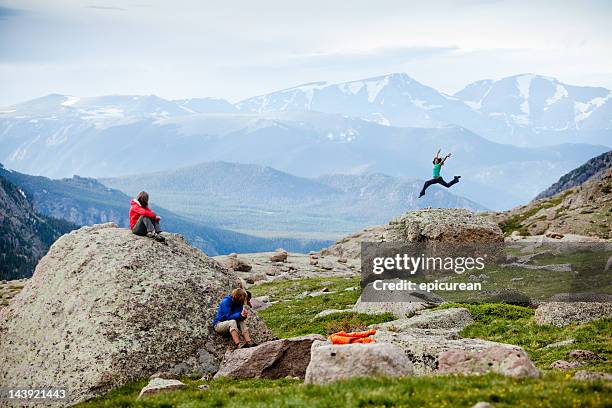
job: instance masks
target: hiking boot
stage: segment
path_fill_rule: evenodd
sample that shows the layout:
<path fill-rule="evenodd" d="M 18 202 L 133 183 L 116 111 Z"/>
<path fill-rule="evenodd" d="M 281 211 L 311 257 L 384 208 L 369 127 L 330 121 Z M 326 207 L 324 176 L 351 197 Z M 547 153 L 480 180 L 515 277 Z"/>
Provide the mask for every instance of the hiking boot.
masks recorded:
<path fill-rule="evenodd" d="M 252 342 L 247 342 L 249 343 L 246 343 L 241 347 L 246 348 L 250 348 L 258 346 L 256 344 Z"/>
<path fill-rule="evenodd" d="M 154 239 L 159 242 L 161 243 L 165 243 L 166 239 L 162 236 L 159 234 L 154 234 Z"/>
<path fill-rule="evenodd" d="M 145 235 L 149 238 L 155 239 L 156 233 L 152 232 L 149 232 Z"/>

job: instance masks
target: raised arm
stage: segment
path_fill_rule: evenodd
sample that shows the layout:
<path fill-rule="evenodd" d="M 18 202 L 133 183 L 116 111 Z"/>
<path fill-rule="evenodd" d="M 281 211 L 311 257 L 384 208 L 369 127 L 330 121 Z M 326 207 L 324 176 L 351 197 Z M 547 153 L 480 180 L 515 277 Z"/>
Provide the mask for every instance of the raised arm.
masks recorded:
<path fill-rule="evenodd" d="M 436 151 L 435 159 L 440 157 L 439 156 L 439 155 L 441 151 L 441 149 L 438 149 L 437 153 Z"/>
<path fill-rule="evenodd" d="M 450 153 L 448 154 L 444 157 L 444 158 L 441 163 L 443 165 L 447 159 L 451 157 L 453 155 Z"/>

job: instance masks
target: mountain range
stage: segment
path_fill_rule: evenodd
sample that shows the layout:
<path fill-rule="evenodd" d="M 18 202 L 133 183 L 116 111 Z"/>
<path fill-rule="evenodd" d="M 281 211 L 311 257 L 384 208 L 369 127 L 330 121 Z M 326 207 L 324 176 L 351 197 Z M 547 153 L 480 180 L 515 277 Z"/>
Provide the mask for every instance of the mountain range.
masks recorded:
<path fill-rule="evenodd" d="M 33 176 L 5 169 L 0 164 L 0 177 L 15 186 L 25 196 L 36 213 L 54 219 L 64 220 L 75 226 L 88 225 L 109 222 L 113 222 L 122 227 L 129 226 L 128 214 L 130 197 L 119 191 L 107 187 L 93 179 L 78 177 L 68 179 L 54 180 L 40 176 Z M 279 247 L 298 252 L 306 252 L 324 247 L 330 241 L 320 240 L 277 238 L 262 238 L 204 225 L 196 220 L 177 215 L 156 204 L 158 203 L 153 198 L 152 207 L 162 218 L 162 226 L 165 231 L 180 233 L 192 244 L 212 256 L 234 252 L 272 251 Z"/>
<path fill-rule="evenodd" d="M 171 170 L 204 162 L 222 161 L 267 166 L 300 177 L 314 178 L 331 174 L 365 175 L 379 173 L 410 179 L 426 179 L 431 171 L 431 158 L 439 147 L 454 154 L 444 169 L 444 176 L 463 175 L 462 182 L 452 191 L 490 209 L 506 209 L 527 202 L 562 175 L 594 156 L 610 150 L 612 136 L 610 91 L 603 88 L 569 86 L 551 78 L 531 74 L 476 82 L 451 97 L 402 74 L 391 74 L 363 80 L 336 84 L 314 83 L 255 97 L 233 104 L 221 99 L 207 98 L 168 100 L 155 96 L 122 95 L 82 98 L 53 94 L 0 110 L 0 161 L 16 171 L 55 178 L 71 177 L 76 174 L 86 177 L 115 177 Z"/>
<path fill-rule="evenodd" d="M 266 166 L 221 162 L 209 162 L 168 171 L 99 180 L 105 185 L 133 195 L 142 190 L 148 191 L 159 204 L 179 214 L 206 224 L 259 235 L 304 236 L 334 239 L 368 225 L 376 225 L 408 210 L 430 206 L 466 208 L 477 211 L 486 209 L 479 204 L 455 195 L 443 188 L 432 188 L 425 197 L 418 199 L 418 194 L 423 184 L 422 180 L 398 178 L 382 174 L 352 175 L 327 175 L 314 178 L 298 177 Z"/>

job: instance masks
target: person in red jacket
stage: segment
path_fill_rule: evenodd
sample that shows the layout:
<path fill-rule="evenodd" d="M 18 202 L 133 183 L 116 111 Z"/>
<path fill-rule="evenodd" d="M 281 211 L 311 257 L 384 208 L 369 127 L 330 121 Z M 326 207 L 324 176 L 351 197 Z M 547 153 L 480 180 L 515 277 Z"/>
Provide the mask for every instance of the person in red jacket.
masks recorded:
<path fill-rule="evenodd" d="M 161 231 L 159 221 L 160 223 L 160 217 L 155 214 L 148 206 L 149 196 L 147 192 L 141 191 L 136 198 L 131 200 L 131 205 L 129 215 L 130 223 L 130 227 L 133 233 L 140 236 L 146 236 L 154 239 L 160 242 L 164 242 L 165 238 L 160 235 Z"/>

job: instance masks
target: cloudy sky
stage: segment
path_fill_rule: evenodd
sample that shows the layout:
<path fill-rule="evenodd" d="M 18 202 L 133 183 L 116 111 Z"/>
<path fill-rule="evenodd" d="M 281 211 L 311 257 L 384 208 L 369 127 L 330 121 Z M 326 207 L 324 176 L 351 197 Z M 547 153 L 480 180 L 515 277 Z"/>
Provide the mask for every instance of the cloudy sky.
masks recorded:
<path fill-rule="evenodd" d="M 344 81 L 403 71 L 421 82 L 452 94 L 472 81 L 529 72 L 555 77 L 566 83 L 612 87 L 612 0 L 543 1 L 461 0 L 420 1 L 398 0 L 295 1 L 279 0 L 235 0 L 219 1 L 185 0 L 163 1 L 139 0 L 0 0 L 0 106 L 52 93 L 88 96 L 107 94 L 154 94 L 167 98 L 210 96 L 222 97 L 234 102 L 246 97 L 313 81 Z"/>

